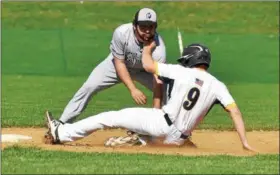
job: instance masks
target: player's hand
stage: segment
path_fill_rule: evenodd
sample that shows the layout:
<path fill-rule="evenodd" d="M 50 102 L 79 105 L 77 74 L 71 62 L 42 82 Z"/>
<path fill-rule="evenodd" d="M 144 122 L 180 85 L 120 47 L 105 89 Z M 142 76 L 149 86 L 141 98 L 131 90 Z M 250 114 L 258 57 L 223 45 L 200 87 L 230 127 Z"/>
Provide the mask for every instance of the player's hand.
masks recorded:
<path fill-rule="evenodd" d="M 254 152 L 259 152 L 253 148 L 247 143 L 246 143 L 244 144 L 243 145 L 243 149 Z"/>
<path fill-rule="evenodd" d="M 155 48 L 156 47 L 156 43 L 155 40 L 151 40 L 151 41 L 144 43 L 144 49 L 148 49 L 151 50 Z"/>
<path fill-rule="evenodd" d="M 137 89 L 133 89 L 131 92 L 131 95 L 135 102 L 139 105 L 141 105 L 146 104 L 147 100 L 146 102 L 146 97 L 143 92 L 142 93 L 139 89 L 135 88 Z"/>

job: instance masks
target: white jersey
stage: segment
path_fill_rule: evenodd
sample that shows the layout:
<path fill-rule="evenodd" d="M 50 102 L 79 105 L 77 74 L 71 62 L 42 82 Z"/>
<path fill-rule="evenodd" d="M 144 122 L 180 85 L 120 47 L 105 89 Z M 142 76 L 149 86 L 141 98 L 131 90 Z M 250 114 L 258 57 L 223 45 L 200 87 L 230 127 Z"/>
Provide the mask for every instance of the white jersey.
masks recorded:
<path fill-rule="evenodd" d="M 173 84 L 171 92 L 169 101 L 166 105 L 162 107 L 163 111 L 169 115 L 169 117 L 174 124 L 181 132 L 186 134 L 190 134 L 195 127 L 203 118 L 209 111 L 215 103 L 220 103 L 226 110 L 230 107 L 235 105 L 235 102 L 224 83 L 218 80 L 213 76 L 206 71 L 201 70 L 197 68 L 186 68 L 180 65 L 176 65 L 168 64 L 157 63 L 157 75 L 173 80 Z"/>
<path fill-rule="evenodd" d="M 135 36 L 132 23 L 129 23 L 121 25 L 120 26 L 116 28 L 113 34 L 113 37 L 111 41 L 110 48 L 111 54 L 119 59 L 124 59 L 125 61 L 126 66 L 129 68 L 139 69 L 143 69 L 141 57 L 142 57 L 143 44 L 138 41 Z M 165 63 L 166 61 L 166 52 L 165 45 L 162 39 L 159 34 L 155 33 L 155 38 L 157 45 L 155 49 L 152 54 L 153 59 L 158 62 Z"/>

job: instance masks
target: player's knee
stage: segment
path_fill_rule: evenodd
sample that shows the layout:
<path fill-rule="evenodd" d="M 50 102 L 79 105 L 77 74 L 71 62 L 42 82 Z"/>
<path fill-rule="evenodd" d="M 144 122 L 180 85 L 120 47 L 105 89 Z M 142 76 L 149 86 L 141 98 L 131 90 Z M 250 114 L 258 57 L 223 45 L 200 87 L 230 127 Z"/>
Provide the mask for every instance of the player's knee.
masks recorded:
<path fill-rule="evenodd" d="M 91 94 L 98 91 L 100 89 L 99 86 L 95 85 L 88 84 L 84 84 L 81 88 L 81 91 L 85 92 L 83 93 Z"/>

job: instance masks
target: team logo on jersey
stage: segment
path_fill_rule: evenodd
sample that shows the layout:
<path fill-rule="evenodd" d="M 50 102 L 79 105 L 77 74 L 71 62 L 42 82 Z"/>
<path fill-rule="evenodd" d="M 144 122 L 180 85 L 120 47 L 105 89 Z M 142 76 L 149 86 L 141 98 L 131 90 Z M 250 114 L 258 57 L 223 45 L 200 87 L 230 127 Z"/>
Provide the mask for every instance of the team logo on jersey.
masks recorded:
<path fill-rule="evenodd" d="M 151 13 L 147 13 L 146 16 L 146 18 L 151 19 L 152 16 Z"/>
<path fill-rule="evenodd" d="M 137 64 L 141 64 L 141 54 L 137 53 L 128 52 L 126 56 L 126 63 L 127 61 L 128 65 L 133 66 Z"/>

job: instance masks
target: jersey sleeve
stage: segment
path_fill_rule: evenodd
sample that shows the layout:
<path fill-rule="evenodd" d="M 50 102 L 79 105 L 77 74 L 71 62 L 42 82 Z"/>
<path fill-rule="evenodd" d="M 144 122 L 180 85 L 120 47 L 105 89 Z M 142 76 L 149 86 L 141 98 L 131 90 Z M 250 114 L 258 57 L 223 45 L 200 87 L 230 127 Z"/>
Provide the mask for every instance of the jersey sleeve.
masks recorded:
<path fill-rule="evenodd" d="M 178 72 L 178 67 L 179 69 L 178 65 L 167 64 L 163 63 L 155 62 L 156 64 L 155 63 L 156 68 L 156 72 L 155 74 L 159 76 L 168 78 L 173 79 L 177 78 L 176 77 L 176 72 Z"/>
<path fill-rule="evenodd" d="M 156 40 L 157 46 L 153 52 L 152 54 L 152 58 L 156 61 L 162 63 L 166 63 L 166 49 L 165 44 L 161 37 L 158 35 L 157 34 Z"/>
<path fill-rule="evenodd" d="M 230 93 L 224 83 L 219 82 L 219 83 L 216 89 L 216 97 L 217 99 L 224 108 L 225 110 L 229 110 L 231 108 L 236 107 L 236 105 L 235 101 Z"/>
<path fill-rule="evenodd" d="M 116 28 L 113 34 L 113 35 L 110 45 L 110 50 L 114 57 L 117 57 L 119 59 L 124 59 L 124 43 L 125 43 L 123 35 L 121 31 L 120 32 L 120 28 Z"/>

